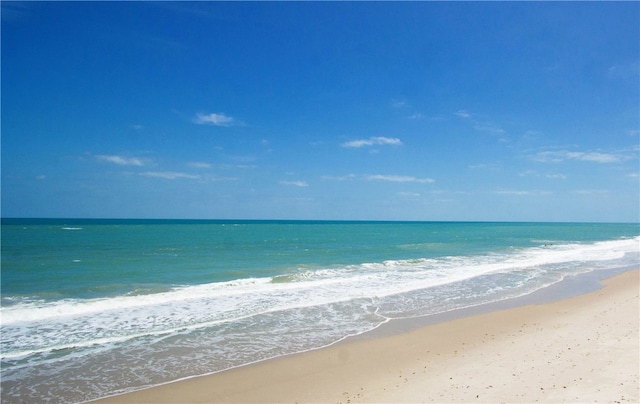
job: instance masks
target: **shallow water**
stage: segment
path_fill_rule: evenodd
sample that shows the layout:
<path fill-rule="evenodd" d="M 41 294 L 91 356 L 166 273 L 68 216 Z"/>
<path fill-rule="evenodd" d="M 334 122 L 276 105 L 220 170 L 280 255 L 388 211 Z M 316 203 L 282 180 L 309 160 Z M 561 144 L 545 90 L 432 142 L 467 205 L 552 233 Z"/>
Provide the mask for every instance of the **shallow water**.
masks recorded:
<path fill-rule="evenodd" d="M 2 402 L 77 402 L 221 370 L 269 358 L 321 347 L 371 330 L 392 319 L 425 316 L 526 295 L 573 275 L 640 264 L 640 232 L 637 224 L 442 223 L 392 222 L 121 221 L 3 220 L 2 233 Z"/>

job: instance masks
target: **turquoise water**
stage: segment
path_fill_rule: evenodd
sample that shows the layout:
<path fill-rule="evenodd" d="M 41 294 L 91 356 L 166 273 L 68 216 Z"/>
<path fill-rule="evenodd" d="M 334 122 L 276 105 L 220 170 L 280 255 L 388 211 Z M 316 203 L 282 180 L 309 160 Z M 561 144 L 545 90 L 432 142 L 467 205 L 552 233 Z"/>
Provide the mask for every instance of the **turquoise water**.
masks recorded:
<path fill-rule="evenodd" d="M 557 282 L 569 275 L 640 264 L 640 228 L 638 224 L 465 223 L 393 222 L 52 220 L 2 219 L 2 401 L 7 403 L 27 401 L 78 402 L 237 366 L 282 355 L 317 348 L 373 329 L 391 319 L 434 314 L 527 294 Z"/>

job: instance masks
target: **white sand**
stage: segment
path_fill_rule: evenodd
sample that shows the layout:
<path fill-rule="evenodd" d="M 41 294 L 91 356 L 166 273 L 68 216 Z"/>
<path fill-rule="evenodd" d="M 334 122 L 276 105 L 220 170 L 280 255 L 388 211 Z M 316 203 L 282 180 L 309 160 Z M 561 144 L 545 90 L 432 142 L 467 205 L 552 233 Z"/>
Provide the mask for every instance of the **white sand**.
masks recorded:
<path fill-rule="evenodd" d="M 231 403 L 306 402 L 331 403 L 504 402 L 531 403 L 640 402 L 639 370 L 640 366 L 639 306 L 640 270 L 628 272 L 605 281 L 606 287 L 595 292 L 548 304 L 532 305 L 478 315 L 427 326 L 411 332 L 389 337 L 360 340 L 211 375 L 187 380 L 115 397 L 103 401 L 122 403 L 211 403 L 218 402 Z"/>

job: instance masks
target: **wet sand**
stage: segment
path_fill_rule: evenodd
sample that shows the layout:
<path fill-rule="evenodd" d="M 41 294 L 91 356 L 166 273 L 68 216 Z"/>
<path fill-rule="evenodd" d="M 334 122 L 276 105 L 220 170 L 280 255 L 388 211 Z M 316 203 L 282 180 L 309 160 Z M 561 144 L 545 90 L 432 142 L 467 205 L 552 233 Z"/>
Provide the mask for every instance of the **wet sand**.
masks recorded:
<path fill-rule="evenodd" d="M 101 400 L 105 403 L 323 403 L 512 402 L 524 403 L 640 402 L 639 383 L 640 353 L 640 308 L 639 304 L 640 270 L 632 270 L 603 281 L 604 287 L 592 292 L 554 302 L 502 309 L 423 326 L 406 332 L 355 339 L 317 350 L 267 361 L 211 375 L 193 378 Z"/>

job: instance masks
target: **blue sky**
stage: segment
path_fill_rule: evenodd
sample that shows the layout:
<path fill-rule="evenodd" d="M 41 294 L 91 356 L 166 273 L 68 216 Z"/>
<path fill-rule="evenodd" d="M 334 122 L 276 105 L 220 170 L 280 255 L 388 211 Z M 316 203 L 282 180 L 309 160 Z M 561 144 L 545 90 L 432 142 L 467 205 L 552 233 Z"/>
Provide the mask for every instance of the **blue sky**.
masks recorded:
<path fill-rule="evenodd" d="M 2 217 L 189 218 L 409 220 L 639 221 L 640 2 L 539 3 L 449 2 L 390 3 L 334 2 L 323 3 L 219 2 L 173 3 L 129 2 L 2 2 Z"/>

